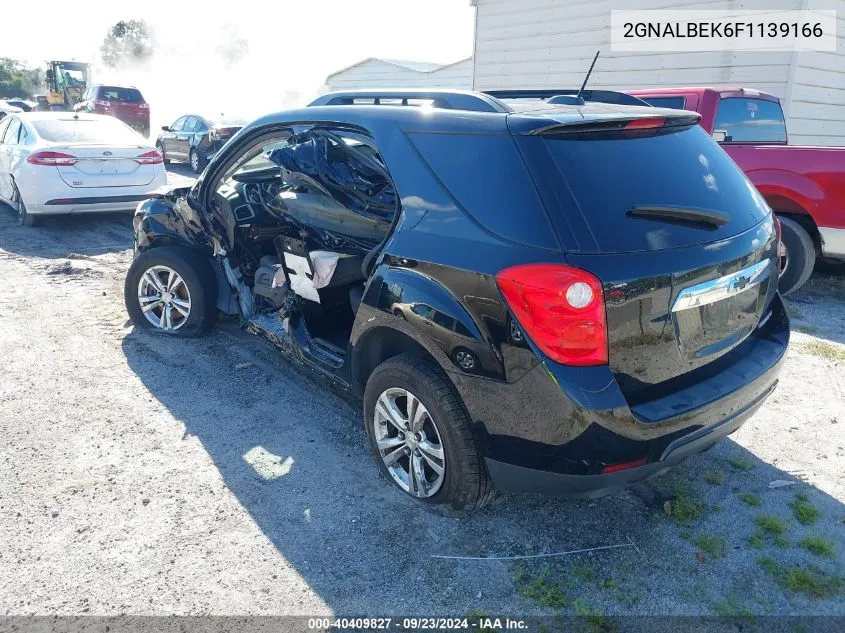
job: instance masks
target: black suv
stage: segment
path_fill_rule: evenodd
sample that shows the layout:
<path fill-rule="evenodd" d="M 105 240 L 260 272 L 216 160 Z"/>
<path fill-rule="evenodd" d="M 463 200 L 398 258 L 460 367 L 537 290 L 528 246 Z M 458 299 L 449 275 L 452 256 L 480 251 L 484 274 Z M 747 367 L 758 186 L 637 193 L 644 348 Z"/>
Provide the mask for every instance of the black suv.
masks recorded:
<path fill-rule="evenodd" d="M 662 472 L 736 430 L 773 392 L 789 340 L 788 320 L 776 286 L 777 227 L 767 204 L 732 161 L 698 125 L 695 113 L 625 105 L 496 98 L 488 94 L 456 91 L 328 93 L 307 108 L 266 116 L 241 129 L 212 160 L 195 185 L 140 204 L 134 218 L 135 256 L 125 282 L 125 304 L 136 327 L 181 336 L 195 336 L 209 329 L 219 312 L 232 315 L 298 363 L 363 397 L 365 431 L 385 478 L 425 507 L 450 515 L 468 514 L 487 502 L 495 490 L 595 496 Z"/>

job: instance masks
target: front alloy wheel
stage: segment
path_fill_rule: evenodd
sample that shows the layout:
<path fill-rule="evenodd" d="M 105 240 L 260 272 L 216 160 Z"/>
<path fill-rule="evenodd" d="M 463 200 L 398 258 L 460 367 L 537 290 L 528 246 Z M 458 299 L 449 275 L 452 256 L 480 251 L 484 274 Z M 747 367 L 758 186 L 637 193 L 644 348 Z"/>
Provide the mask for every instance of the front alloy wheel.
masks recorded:
<path fill-rule="evenodd" d="M 415 395 L 403 388 L 387 388 L 377 399 L 373 421 L 373 430 L 378 452 L 388 472 L 399 487 L 406 492 L 416 497 L 425 498 L 435 495 L 443 484 L 446 465 L 444 451 L 439 431 L 431 414 Z"/>
<path fill-rule="evenodd" d="M 138 301 L 145 317 L 155 328 L 172 331 L 177 330 L 184 325 L 190 315 L 191 309 L 191 297 L 189 289 L 183 278 L 172 268 L 162 265 L 157 265 L 149 268 L 142 274 L 138 286 Z"/>

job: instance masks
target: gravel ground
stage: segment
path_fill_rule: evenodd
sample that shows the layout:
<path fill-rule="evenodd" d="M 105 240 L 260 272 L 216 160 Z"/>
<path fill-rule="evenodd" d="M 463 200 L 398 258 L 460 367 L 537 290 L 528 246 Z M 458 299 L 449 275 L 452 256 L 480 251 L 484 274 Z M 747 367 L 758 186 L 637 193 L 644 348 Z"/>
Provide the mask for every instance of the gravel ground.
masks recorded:
<path fill-rule="evenodd" d="M 358 406 L 287 365 L 266 345 L 224 322 L 205 338 L 181 341 L 132 331 L 122 301 L 122 283 L 131 257 L 129 217 L 57 218 L 38 228 L 18 227 L 9 208 L 0 207 L 0 355 L 3 359 L 0 410 L 0 615 L 150 614 L 463 615 L 474 611 L 495 614 L 845 614 L 845 321 L 842 317 L 845 277 L 819 274 L 789 302 L 796 330 L 780 386 L 764 407 L 734 436 L 662 478 L 599 500 L 561 500 L 527 496 L 499 496 L 486 510 L 463 522 L 422 513 L 379 479 L 365 443 Z M 624 547 L 523 563 L 432 559 L 430 555 L 479 556 L 549 553 L 620 544 Z M 820 537 L 822 555 L 814 555 L 799 544 L 810 535 Z M 775 480 L 799 483 L 770 490 Z"/>

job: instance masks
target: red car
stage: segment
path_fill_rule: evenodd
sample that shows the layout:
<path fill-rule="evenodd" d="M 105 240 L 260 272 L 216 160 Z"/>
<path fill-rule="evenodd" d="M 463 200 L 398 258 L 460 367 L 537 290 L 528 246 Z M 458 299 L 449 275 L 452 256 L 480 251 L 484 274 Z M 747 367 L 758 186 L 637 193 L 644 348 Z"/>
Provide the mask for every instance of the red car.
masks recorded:
<path fill-rule="evenodd" d="M 782 225 L 781 276 L 779 286 L 784 295 L 799 289 L 811 275 L 817 256 L 845 262 L 845 148 L 789 145 L 783 112 L 778 97 L 754 90 L 739 88 L 706 88 L 633 89 L 629 93 L 655 106 L 691 110 L 701 114 L 701 126 L 717 140 L 728 154 L 746 174 L 778 216 Z"/>
<path fill-rule="evenodd" d="M 132 86 L 123 86 L 94 84 L 87 89 L 80 102 L 74 105 L 74 111 L 83 111 L 114 116 L 146 137 L 150 134 L 150 108 L 139 90 Z"/>

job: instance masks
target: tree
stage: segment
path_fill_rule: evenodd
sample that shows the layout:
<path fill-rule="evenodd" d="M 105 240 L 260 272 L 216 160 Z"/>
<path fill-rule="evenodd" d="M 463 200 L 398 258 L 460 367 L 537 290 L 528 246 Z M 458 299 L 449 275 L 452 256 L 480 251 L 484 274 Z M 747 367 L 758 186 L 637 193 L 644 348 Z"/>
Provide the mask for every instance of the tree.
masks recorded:
<path fill-rule="evenodd" d="M 19 61 L 8 58 L 0 58 L 0 98 L 12 98 L 17 97 L 30 98 L 39 91 L 41 84 L 40 70 L 28 67 Z"/>
<path fill-rule="evenodd" d="M 113 25 L 101 46 L 100 52 L 103 63 L 107 66 L 113 68 L 145 61 L 154 53 L 154 42 L 150 28 L 144 20 L 122 20 Z"/>

